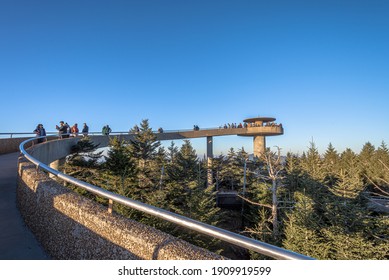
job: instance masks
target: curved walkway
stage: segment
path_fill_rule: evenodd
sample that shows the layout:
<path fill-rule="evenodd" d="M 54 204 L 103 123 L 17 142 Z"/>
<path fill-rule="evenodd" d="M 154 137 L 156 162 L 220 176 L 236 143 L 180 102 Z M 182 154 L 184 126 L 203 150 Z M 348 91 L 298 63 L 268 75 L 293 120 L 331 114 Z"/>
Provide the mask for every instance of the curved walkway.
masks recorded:
<path fill-rule="evenodd" d="M 49 258 L 44 251 L 24 222 L 17 208 L 16 203 L 17 170 L 17 160 L 19 152 L 2 155 L 0 157 L 0 260 L 44 260 Z"/>

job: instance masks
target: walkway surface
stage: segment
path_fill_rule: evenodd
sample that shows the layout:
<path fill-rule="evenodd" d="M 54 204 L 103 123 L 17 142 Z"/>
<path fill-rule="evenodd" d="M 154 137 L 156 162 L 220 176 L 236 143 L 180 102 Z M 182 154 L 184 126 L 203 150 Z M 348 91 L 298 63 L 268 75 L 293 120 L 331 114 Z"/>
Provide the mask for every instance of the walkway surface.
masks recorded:
<path fill-rule="evenodd" d="M 25 224 L 16 205 L 17 168 L 17 160 L 19 153 L 11 153 L 0 156 L 0 260 L 44 260 L 49 258 L 31 232 Z"/>

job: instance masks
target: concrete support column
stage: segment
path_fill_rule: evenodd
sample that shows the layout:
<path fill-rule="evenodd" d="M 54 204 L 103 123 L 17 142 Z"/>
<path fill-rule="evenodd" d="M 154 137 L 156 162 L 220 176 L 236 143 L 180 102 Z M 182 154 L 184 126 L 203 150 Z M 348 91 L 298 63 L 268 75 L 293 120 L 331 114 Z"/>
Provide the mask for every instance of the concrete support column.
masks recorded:
<path fill-rule="evenodd" d="M 59 169 L 60 164 L 59 160 L 56 160 L 52 162 L 49 164 L 49 168 L 50 167 L 57 170 Z M 54 175 L 50 173 L 49 172 L 49 177 L 54 178 L 55 178 L 55 175 Z"/>
<path fill-rule="evenodd" d="M 254 136 L 253 138 L 254 150 L 254 156 L 258 157 L 262 157 L 260 156 L 265 153 L 266 145 L 266 143 L 265 136 Z"/>
<path fill-rule="evenodd" d="M 207 139 L 207 186 L 208 186 L 212 185 L 213 181 L 212 167 L 213 161 L 213 138 L 212 136 L 208 136 Z"/>
<path fill-rule="evenodd" d="M 65 164 L 66 160 L 66 158 L 63 158 L 56 160 L 50 163 L 49 166 L 50 167 L 54 169 L 59 170 L 60 166 L 64 164 Z M 49 175 L 51 178 L 55 178 L 56 176 L 50 173 Z"/>

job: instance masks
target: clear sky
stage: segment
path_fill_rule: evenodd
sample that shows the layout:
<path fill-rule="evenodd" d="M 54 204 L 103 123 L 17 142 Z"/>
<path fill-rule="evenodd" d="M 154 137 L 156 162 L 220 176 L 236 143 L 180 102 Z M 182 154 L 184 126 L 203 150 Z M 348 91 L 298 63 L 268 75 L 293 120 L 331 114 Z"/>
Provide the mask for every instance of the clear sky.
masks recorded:
<path fill-rule="evenodd" d="M 322 152 L 332 143 L 339 152 L 349 147 L 358 152 L 367 140 L 377 147 L 384 141 L 389 144 L 389 1 L 383 0 L 264 1 L 258 0 L 129 0 L 123 1 L 41 0 L 0 0 L 0 91 L 1 97 L 0 132 L 31 132 L 39 122 L 50 132 L 61 119 L 71 124 L 87 122 L 92 131 L 101 131 L 102 125 L 109 124 L 114 131 L 125 131 L 143 119 L 148 119 L 153 129 L 191 129 L 195 123 L 204 128 L 220 126 L 230 122 L 239 122 L 248 117 L 262 116 L 275 117 L 285 128 L 285 135 L 267 138 L 268 146 L 279 145 L 283 150 L 302 153 L 313 140 Z M 252 139 L 232 136 L 215 139 L 214 153 L 225 152 L 231 147 L 244 148 L 252 153 Z M 191 141 L 200 154 L 205 148 L 205 138 Z"/>

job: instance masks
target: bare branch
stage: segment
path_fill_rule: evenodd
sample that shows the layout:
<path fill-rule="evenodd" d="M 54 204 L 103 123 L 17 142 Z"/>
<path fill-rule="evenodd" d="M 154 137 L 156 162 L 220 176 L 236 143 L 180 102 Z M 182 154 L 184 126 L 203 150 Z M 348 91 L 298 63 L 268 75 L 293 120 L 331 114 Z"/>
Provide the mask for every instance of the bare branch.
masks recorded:
<path fill-rule="evenodd" d="M 278 209 L 294 209 L 295 207 L 296 206 L 292 206 L 288 207 L 278 207 Z"/>
<path fill-rule="evenodd" d="M 389 167 L 380 159 L 377 160 L 389 171 Z"/>
<path fill-rule="evenodd" d="M 386 195 L 389 195 L 389 193 L 385 191 L 376 184 L 369 176 L 365 175 L 368 180 L 379 190 Z"/>
<path fill-rule="evenodd" d="M 267 204 L 263 204 L 254 202 L 242 196 L 238 195 L 238 197 L 245 201 L 250 203 L 251 204 L 267 208 L 272 209 L 272 206 Z"/>

